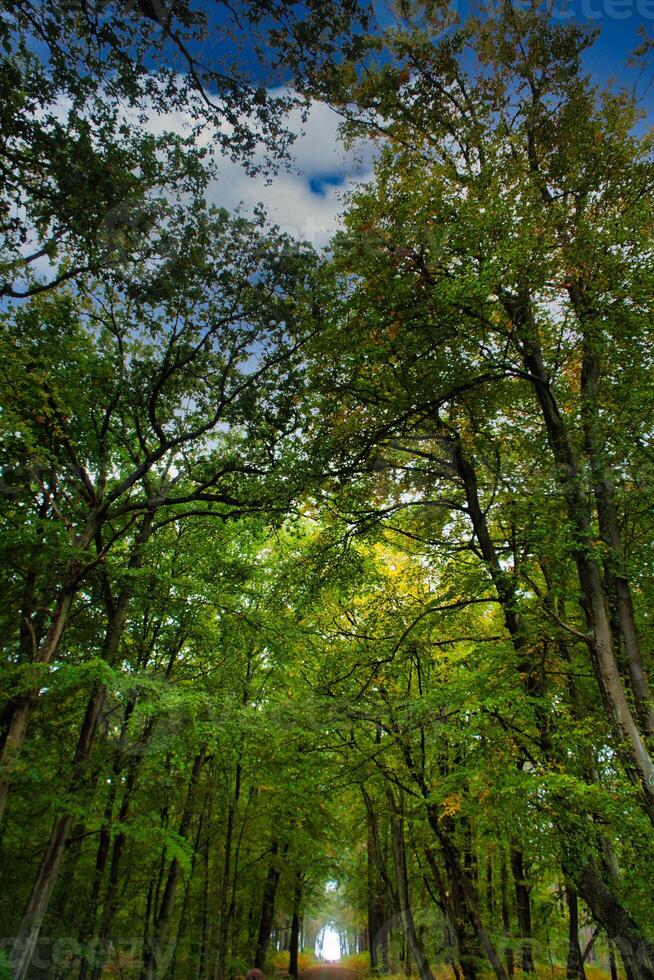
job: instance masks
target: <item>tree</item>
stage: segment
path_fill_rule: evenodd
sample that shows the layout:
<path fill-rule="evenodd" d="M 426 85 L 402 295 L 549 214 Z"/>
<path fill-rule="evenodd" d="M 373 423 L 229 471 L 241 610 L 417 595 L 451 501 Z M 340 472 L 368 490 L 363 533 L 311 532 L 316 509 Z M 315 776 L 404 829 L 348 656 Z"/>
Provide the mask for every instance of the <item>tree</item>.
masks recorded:
<path fill-rule="evenodd" d="M 14 975 L 21 978 L 40 959 L 47 973 L 100 979 L 104 972 L 135 968 L 143 976 L 231 980 L 285 949 L 291 976 L 300 972 L 300 947 L 327 917 L 339 923 L 343 950 L 369 946 L 371 966 L 429 980 L 443 962 L 458 980 L 536 971 L 544 958 L 578 979 L 593 943 L 616 976 L 616 948 L 629 980 L 653 978 L 651 657 L 651 140 L 637 133 L 638 107 L 628 95 L 591 87 L 580 68 L 592 34 L 510 5 L 444 28 L 439 5 L 401 3 L 393 29 L 372 34 L 360 5 L 127 6 L 35 12 L 27 2 L 8 14 L 10 69 L 27 77 L 7 107 L 6 159 L 18 154 L 10 196 L 26 185 L 25 211 L 12 211 L 2 343 L 2 451 L 4 711 L 2 862 L 8 881 L 0 902 Z M 199 35 L 222 13 L 222 38 L 238 16 L 245 45 L 269 38 L 259 68 L 295 72 L 301 97 L 327 96 L 344 116 L 349 134 L 380 139 L 374 179 L 351 194 L 342 232 L 322 259 L 255 218 L 207 210 L 201 197 L 208 172 L 191 139 L 148 137 L 122 115 L 162 108 L 165 89 L 196 126 L 237 113 L 233 136 L 221 129 L 218 141 L 246 158 L 283 125 L 253 68 L 219 76 Z M 61 264 L 30 278 L 16 261 L 32 225 Z M 138 197 L 139 207 L 99 236 L 95 227 L 119 191 Z M 84 160 L 83 216 L 73 202 L 72 150 Z M 16 54 L 40 31 L 49 54 L 41 61 Z M 50 109 L 63 94 L 76 108 L 68 123 Z M 105 90 L 109 97 L 89 130 L 86 117 Z M 174 51 L 187 74 L 175 82 Z M 580 923 L 593 930 L 582 950 Z"/>
<path fill-rule="evenodd" d="M 370 39 L 369 52 L 384 51 L 379 61 L 311 77 L 309 87 L 337 102 L 354 133 L 378 132 L 385 139 L 373 184 L 354 195 L 332 269 L 333 299 L 323 296 L 329 326 L 319 338 L 314 385 L 321 391 L 317 451 L 332 479 L 345 484 L 343 515 L 357 531 L 383 522 L 418 540 L 451 550 L 453 529 L 463 531 L 455 547 L 467 550 L 465 526 L 473 531 L 472 549 L 492 584 L 517 656 L 517 678 L 530 698 L 545 699 L 534 720 L 541 748 L 552 763 L 553 720 L 539 671 L 546 671 L 553 626 L 568 661 L 584 652 L 603 706 L 606 742 L 638 792 L 645 818 L 652 822 L 652 766 L 649 727 L 650 695 L 638 620 L 638 559 L 629 571 L 619 511 L 623 474 L 639 467 L 633 441 L 611 432 L 614 384 L 621 385 L 611 352 L 644 343 L 649 331 L 649 209 L 641 206 L 651 175 L 651 140 L 633 135 L 638 109 L 626 93 L 597 92 L 582 74 L 581 57 L 594 38 L 581 27 L 552 23 L 543 12 L 503 6 L 485 19 L 473 17 L 439 38 L 437 9 L 406 6 L 403 26 Z M 602 925 L 620 939 L 629 968 L 651 975 L 651 954 L 643 930 L 620 905 L 618 885 L 605 868 L 604 843 L 591 863 L 569 848 L 579 832 L 563 826 L 564 864 Z M 547 505 L 560 533 L 526 515 L 527 499 L 532 494 Z M 438 537 L 429 508 L 444 510 L 448 535 Z M 523 934 L 529 931 L 528 909 L 520 899 Z M 413 522 L 399 519 L 411 509 L 426 515 Z M 595 767 L 586 765 L 583 778 L 593 785 Z M 644 376 L 633 387 L 642 392 L 650 387 Z M 469 51 L 482 67 L 471 72 Z M 513 866 L 520 887 L 520 859 Z"/>
<path fill-rule="evenodd" d="M 76 301 L 72 296 L 45 300 L 17 317 L 24 333 L 7 336 L 8 363 L 15 392 L 8 448 L 38 467 L 35 495 L 30 499 L 34 471 L 25 473 L 27 497 L 17 517 L 53 517 L 69 540 L 55 560 L 59 581 L 48 570 L 49 623 L 40 612 L 41 636 L 27 623 L 34 646 L 25 664 L 19 664 L 17 681 L 5 709 L 3 805 L 40 691 L 30 674 L 36 664 L 42 671 L 55 661 L 81 585 L 139 518 L 143 521 L 140 541 L 158 528 L 189 514 L 213 514 L 223 521 L 235 513 L 287 505 L 293 486 L 278 479 L 277 447 L 293 430 L 292 392 L 296 345 L 285 337 L 292 314 L 290 298 L 285 295 L 285 263 L 299 270 L 304 258 L 282 240 L 264 239 L 250 223 L 219 215 L 201 229 L 210 260 L 199 259 L 197 237 L 184 264 L 184 294 L 169 277 L 166 292 L 147 281 L 145 301 L 120 296 L 111 286 Z M 70 814 L 55 826 L 18 941 L 24 948 L 24 969 L 30 958 L 72 822 Z M 103 659 L 112 663 L 123 626 L 130 590 L 110 602 L 109 624 Z M 95 736 L 103 694 L 101 689 L 80 738 L 79 762 L 85 761 Z M 52 361 L 44 373 L 43 360 L 54 352 L 58 371 L 69 376 L 69 396 L 53 388 Z M 85 371 L 90 385 L 101 376 L 105 384 L 104 397 L 89 386 L 90 405 L 74 396 Z M 48 608 L 32 580 L 28 607 Z M 53 340 L 49 351 L 39 338 L 44 327 Z M 128 562 L 138 561 L 139 543 Z M 37 416 L 29 417 L 36 401 Z"/>
<path fill-rule="evenodd" d="M 300 95 L 282 86 L 273 51 L 265 42 L 270 31 L 290 31 L 312 45 L 318 59 L 328 61 L 350 47 L 349 30 L 366 17 L 356 2 L 299 5 L 292 0 L 227 3 L 217 0 L 201 8 L 187 0 L 90 0 L 69 0 L 56 6 L 22 0 L 4 9 L 0 32 L 3 50 L 0 74 L 2 97 L 2 252 L 0 256 L 0 296 L 23 298 L 121 266 L 146 239 L 156 254 L 158 226 L 166 224 L 159 210 L 175 195 L 185 202 L 193 193 L 201 198 L 220 154 L 242 162 L 250 172 L 271 171 L 286 157 L 293 137 L 285 125 L 287 111 L 304 103 Z M 183 132 L 176 131 L 171 114 L 183 123 Z"/>

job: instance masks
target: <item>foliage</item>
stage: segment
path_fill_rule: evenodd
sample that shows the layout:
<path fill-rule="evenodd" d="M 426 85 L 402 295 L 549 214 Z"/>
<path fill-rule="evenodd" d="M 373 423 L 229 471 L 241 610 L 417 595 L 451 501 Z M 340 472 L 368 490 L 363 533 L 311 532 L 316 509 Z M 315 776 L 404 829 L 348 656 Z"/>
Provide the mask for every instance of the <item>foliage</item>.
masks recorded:
<path fill-rule="evenodd" d="M 598 980 L 607 966 L 635 980 L 654 977 L 651 867 L 654 856 L 654 705 L 651 694 L 652 144 L 632 94 L 591 86 L 581 67 L 593 33 L 510 4 L 442 29 L 442 5 L 401 3 L 393 27 L 381 30 L 356 3 L 171 4 L 39 5 L 15 3 L 3 22 L 3 167 L 7 174 L 0 316 L 2 581 L 1 918 L 13 977 L 23 980 L 37 958 L 48 975 L 87 978 L 133 968 L 144 978 L 230 978 L 254 968 L 297 973 L 308 967 L 322 926 L 337 923 L 346 965 L 375 975 L 506 979 L 517 972 Z M 286 150 L 283 110 L 317 95 L 339 107 L 349 136 L 380 139 L 374 177 L 351 193 L 342 228 L 323 257 L 282 235 L 259 211 L 252 218 L 206 207 L 202 196 L 213 169 L 194 137 L 206 125 L 223 149 L 255 165 L 262 143 L 270 168 Z M 240 42 L 269 71 L 292 71 L 299 87 L 270 94 L 235 55 Z M 207 63 L 204 36 L 220 12 L 225 65 Z M 171 108 L 189 117 L 188 135 L 167 131 L 162 113 Z"/>

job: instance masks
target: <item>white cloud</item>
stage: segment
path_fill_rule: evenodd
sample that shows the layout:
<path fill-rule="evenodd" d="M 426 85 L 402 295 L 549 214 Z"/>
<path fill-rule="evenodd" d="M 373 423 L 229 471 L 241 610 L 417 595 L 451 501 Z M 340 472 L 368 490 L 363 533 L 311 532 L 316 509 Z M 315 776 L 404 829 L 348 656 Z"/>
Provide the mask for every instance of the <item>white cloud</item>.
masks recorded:
<path fill-rule="evenodd" d="M 288 114 L 288 128 L 299 135 L 292 146 L 293 162 L 291 166 L 281 167 L 278 174 L 267 184 L 264 177 L 250 177 L 239 165 L 226 161 L 220 166 L 220 177 L 210 185 L 209 198 L 212 204 L 233 208 L 242 203 L 247 213 L 259 202 L 264 205 L 272 221 L 294 237 L 308 241 L 316 247 L 323 247 L 337 229 L 344 195 L 357 183 L 370 178 L 372 170 L 373 151 L 370 145 L 347 151 L 338 134 L 339 116 L 325 104 L 314 102 L 304 125 L 298 110 Z M 337 187 L 324 179 L 341 181 Z"/>
<path fill-rule="evenodd" d="M 241 166 L 225 157 L 219 164 L 219 177 L 210 183 L 207 202 L 233 210 L 241 204 L 247 214 L 258 204 L 263 204 L 271 221 L 293 237 L 307 241 L 318 248 L 325 246 L 338 227 L 344 197 L 356 184 L 369 179 L 377 150 L 374 143 L 361 141 L 352 149 L 346 149 L 338 133 L 341 117 L 325 103 L 313 102 L 304 123 L 300 109 L 291 110 L 285 121 L 285 126 L 297 136 L 291 147 L 292 162 L 281 165 L 273 179 L 248 174 Z M 151 113 L 147 129 L 158 134 L 169 131 L 187 135 L 196 125 L 186 113 L 177 111 L 168 113 Z M 206 146 L 211 143 L 211 125 L 204 127 L 196 137 L 199 144 Z M 231 126 L 224 120 L 220 126 L 222 133 L 229 133 Z M 283 95 L 285 89 L 274 89 L 270 95 Z M 258 159 L 263 163 L 263 145 Z M 127 111 L 127 118 L 135 115 Z"/>
<path fill-rule="evenodd" d="M 245 214 L 250 213 L 257 204 L 263 204 L 271 222 L 277 225 L 285 232 L 318 248 L 326 246 L 339 225 L 345 195 L 357 184 L 370 178 L 376 149 L 371 142 L 347 151 L 338 133 L 340 118 L 327 104 L 314 102 L 304 123 L 299 109 L 288 114 L 286 125 L 297 137 L 291 148 L 292 162 L 281 165 L 273 178 L 249 175 L 242 167 L 225 157 L 219 164 L 219 177 L 212 181 L 208 189 L 208 203 L 233 209 L 241 205 Z M 193 126 L 192 118 L 179 111 L 162 114 L 153 112 L 148 121 L 148 129 L 156 135 L 168 131 L 188 135 Z M 55 270 L 50 260 L 44 256 L 32 265 L 32 271 L 45 279 L 52 278 Z M 70 108 L 69 100 L 62 99 L 48 108 L 61 122 L 67 119 Z M 211 142 L 210 128 L 206 127 L 197 137 L 199 144 L 206 145 Z M 125 110 L 125 116 L 133 125 L 138 125 L 138 118 L 133 111 Z M 223 123 L 222 129 L 229 132 L 229 124 Z"/>

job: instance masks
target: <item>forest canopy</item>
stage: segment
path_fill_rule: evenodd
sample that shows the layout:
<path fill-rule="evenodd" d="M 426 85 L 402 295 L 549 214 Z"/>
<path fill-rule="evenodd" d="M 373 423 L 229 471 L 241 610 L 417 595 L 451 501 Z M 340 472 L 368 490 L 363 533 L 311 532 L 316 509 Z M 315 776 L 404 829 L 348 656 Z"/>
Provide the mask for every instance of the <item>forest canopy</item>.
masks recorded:
<path fill-rule="evenodd" d="M 650 679 L 654 644 L 653 138 L 636 88 L 591 78 L 586 65 L 598 31 L 537 4 L 503 2 L 456 16 L 447 3 L 398 1 L 389 18 L 355 0 L 204 0 L 74 0 L 59 4 L 15 0 L 2 6 L 1 41 L 0 460 L 2 666 L 0 670 L 0 977 L 239 980 L 253 967 L 269 976 L 311 970 L 322 929 L 332 922 L 360 975 L 400 974 L 427 980 L 561 976 L 571 980 L 654 980 L 654 701 Z M 290 162 L 295 137 L 289 116 L 320 104 L 339 114 L 343 139 L 368 148 L 375 170 L 344 197 L 341 227 L 322 251 L 282 231 L 264 211 L 215 207 L 206 191 L 227 158 L 253 179 L 275 180 Z M 634 57 L 646 73 L 651 43 L 645 34 Z"/>

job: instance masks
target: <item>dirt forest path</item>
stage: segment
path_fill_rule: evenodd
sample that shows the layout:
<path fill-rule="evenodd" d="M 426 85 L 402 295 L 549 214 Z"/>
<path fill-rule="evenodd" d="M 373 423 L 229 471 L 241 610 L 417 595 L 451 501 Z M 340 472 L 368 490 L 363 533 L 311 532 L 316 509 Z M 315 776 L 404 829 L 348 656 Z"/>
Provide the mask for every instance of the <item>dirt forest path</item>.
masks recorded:
<path fill-rule="evenodd" d="M 301 975 L 302 980 L 360 980 L 361 975 L 361 971 L 340 966 L 336 963 L 325 963 L 312 966 L 303 971 Z"/>

